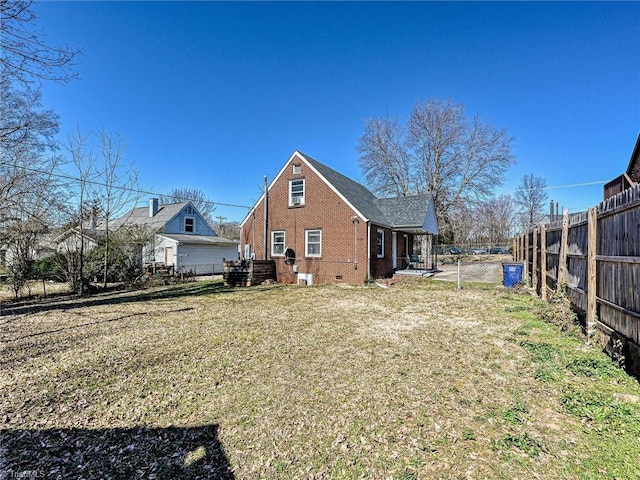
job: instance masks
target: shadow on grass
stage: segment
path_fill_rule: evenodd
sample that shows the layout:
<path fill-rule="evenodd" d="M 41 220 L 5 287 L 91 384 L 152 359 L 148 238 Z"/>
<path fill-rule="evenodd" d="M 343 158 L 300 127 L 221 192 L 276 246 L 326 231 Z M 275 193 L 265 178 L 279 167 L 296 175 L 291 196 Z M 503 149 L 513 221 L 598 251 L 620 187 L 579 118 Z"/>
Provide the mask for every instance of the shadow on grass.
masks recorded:
<path fill-rule="evenodd" d="M 0 312 L 0 316 L 38 313 L 57 310 L 68 310 L 80 308 L 109 305 L 120 305 L 129 303 L 144 302 L 156 300 L 171 299 L 189 296 L 189 297 L 225 293 L 235 291 L 230 287 L 226 287 L 220 282 L 197 282 L 147 290 L 141 290 L 135 293 L 127 292 L 111 292 L 83 297 L 57 297 L 45 300 L 15 303 L 3 303 Z"/>
<path fill-rule="evenodd" d="M 143 478 L 172 479 L 234 479 L 233 474 L 225 453 L 218 439 L 217 424 L 199 427 L 135 428 L 83 429 L 79 428 L 65 429 L 0 429 L 0 445 L 3 451 L 0 457 L 0 478 L 128 479 Z"/>

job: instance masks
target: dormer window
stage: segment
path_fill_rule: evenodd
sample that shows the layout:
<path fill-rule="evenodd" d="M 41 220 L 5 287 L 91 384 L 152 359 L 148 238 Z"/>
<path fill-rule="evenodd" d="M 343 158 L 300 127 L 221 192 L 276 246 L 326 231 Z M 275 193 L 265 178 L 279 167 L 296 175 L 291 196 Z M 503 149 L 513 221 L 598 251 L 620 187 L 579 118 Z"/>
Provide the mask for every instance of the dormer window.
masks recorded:
<path fill-rule="evenodd" d="M 194 233 L 195 231 L 195 218 L 193 217 L 185 217 L 184 222 L 184 229 L 185 233 Z"/>
<path fill-rule="evenodd" d="M 305 201 L 305 179 L 298 179 L 296 180 L 291 180 L 289 183 L 289 206 L 300 206 L 304 205 Z"/>

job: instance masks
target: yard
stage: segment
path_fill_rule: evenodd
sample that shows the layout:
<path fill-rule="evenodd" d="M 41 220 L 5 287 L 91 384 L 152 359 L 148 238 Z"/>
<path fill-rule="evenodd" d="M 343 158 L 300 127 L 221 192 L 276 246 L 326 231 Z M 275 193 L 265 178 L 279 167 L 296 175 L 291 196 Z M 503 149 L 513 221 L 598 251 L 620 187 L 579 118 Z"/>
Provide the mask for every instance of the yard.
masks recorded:
<path fill-rule="evenodd" d="M 301 287 L 276 285 L 230 290 L 215 282 L 199 282 L 135 292 L 102 295 L 70 300 L 50 298 L 13 307 L 3 304 L 0 397 L 0 478 L 229 478 L 520 479 L 640 478 L 640 387 L 599 352 L 586 347 L 560 314 L 527 294 L 498 286 L 477 284 L 458 291 L 454 283 L 423 279 L 402 281 L 390 288 L 338 286 Z"/>

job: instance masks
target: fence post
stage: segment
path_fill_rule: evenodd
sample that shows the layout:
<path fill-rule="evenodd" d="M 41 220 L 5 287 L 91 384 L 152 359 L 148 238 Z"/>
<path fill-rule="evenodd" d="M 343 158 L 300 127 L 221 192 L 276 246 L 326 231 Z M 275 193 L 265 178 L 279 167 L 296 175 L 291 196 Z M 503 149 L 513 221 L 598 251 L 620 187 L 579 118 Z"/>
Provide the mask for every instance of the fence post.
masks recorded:
<path fill-rule="evenodd" d="M 526 287 L 530 286 L 529 277 L 529 268 L 528 264 L 529 256 L 529 230 L 527 230 L 525 234 L 524 243 L 524 268 L 523 266 L 524 274 L 524 283 Z"/>
<path fill-rule="evenodd" d="M 588 215 L 588 244 L 587 248 L 588 252 L 587 276 L 587 301 L 586 324 L 587 341 L 590 342 L 595 333 L 597 325 L 596 311 L 597 297 L 597 282 L 596 278 L 597 258 L 597 207 L 589 208 Z"/>
<path fill-rule="evenodd" d="M 541 239 L 540 241 L 541 247 L 541 296 L 542 300 L 547 301 L 547 278 L 546 280 L 547 272 L 546 244 L 546 225 L 541 226 Z"/>
<path fill-rule="evenodd" d="M 532 268 L 531 270 L 532 286 L 535 292 L 537 292 L 538 284 L 538 280 L 537 271 L 538 267 L 537 262 L 537 252 L 538 248 L 537 243 L 538 228 L 537 227 L 532 230 L 532 237 L 533 235 L 532 241 L 533 245 L 532 246 Z"/>
<path fill-rule="evenodd" d="M 458 258 L 457 265 L 457 289 L 460 290 L 461 288 L 461 260 L 462 259 Z"/>
<path fill-rule="evenodd" d="M 524 234 L 520 234 L 518 238 L 518 261 L 523 261 L 523 252 L 524 238 Z"/>
<path fill-rule="evenodd" d="M 567 279 L 567 259 L 568 225 L 569 213 L 566 208 L 563 213 L 562 228 L 562 233 L 559 258 L 558 271 L 558 276 L 556 288 L 556 292 L 559 292 L 562 285 L 566 283 Z"/>

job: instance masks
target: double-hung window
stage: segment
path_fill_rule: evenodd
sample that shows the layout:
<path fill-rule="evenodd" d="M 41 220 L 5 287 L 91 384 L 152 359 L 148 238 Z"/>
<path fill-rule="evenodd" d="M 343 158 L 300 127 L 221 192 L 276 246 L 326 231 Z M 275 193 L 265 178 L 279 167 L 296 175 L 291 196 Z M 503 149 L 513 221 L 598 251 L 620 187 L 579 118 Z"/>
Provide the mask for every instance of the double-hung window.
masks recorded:
<path fill-rule="evenodd" d="M 318 229 L 312 230 L 305 230 L 305 256 L 310 257 L 320 257 L 322 253 L 322 230 Z"/>
<path fill-rule="evenodd" d="M 377 231 L 376 244 L 377 258 L 384 258 L 384 230 L 378 229 Z"/>
<path fill-rule="evenodd" d="M 285 235 L 285 231 L 272 231 L 271 236 L 271 254 L 274 256 L 280 256 L 284 255 L 285 251 L 285 241 L 286 237 Z"/>
<path fill-rule="evenodd" d="M 306 180 L 302 179 L 289 180 L 289 206 L 299 206 L 304 205 L 305 199 L 305 181 Z"/>

